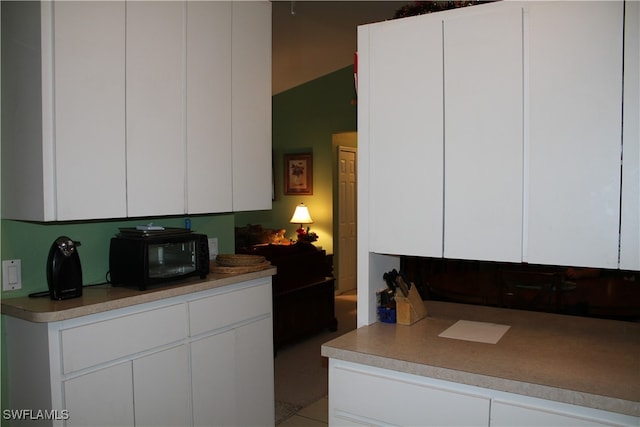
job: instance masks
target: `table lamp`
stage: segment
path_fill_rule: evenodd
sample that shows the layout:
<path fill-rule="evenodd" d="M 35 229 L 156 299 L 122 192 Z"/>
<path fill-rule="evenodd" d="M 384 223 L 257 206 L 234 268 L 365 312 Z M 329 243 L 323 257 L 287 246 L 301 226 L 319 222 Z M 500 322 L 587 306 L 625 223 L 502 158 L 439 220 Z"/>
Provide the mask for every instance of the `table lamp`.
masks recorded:
<path fill-rule="evenodd" d="M 309 224 L 313 223 L 308 208 L 302 203 L 296 207 L 293 215 L 290 220 L 290 223 L 299 224 L 300 226 L 296 231 L 298 235 L 298 241 L 314 241 L 317 239 L 317 235 L 314 233 L 309 233 L 309 227 L 306 231 L 303 227 L 303 224 Z"/>

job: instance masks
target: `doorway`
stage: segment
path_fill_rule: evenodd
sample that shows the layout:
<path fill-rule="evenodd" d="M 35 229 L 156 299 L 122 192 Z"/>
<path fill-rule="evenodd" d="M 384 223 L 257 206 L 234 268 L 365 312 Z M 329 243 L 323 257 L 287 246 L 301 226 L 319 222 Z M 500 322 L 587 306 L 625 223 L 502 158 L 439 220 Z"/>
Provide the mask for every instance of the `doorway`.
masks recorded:
<path fill-rule="evenodd" d="M 334 143 L 337 147 L 338 156 L 337 163 L 337 236 L 336 259 L 337 286 L 336 293 L 341 294 L 355 290 L 357 286 L 357 262 L 356 258 L 357 250 L 357 150 L 355 146 L 357 142 L 357 133 L 350 132 L 333 135 Z"/>

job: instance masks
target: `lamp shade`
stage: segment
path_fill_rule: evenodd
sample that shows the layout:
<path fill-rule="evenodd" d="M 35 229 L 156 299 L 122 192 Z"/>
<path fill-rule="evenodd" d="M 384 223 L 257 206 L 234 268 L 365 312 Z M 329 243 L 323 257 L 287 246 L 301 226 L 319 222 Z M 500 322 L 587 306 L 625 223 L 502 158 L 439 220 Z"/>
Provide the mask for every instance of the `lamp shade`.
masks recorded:
<path fill-rule="evenodd" d="M 308 208 L 302 203 L 297 206 L 291 219 L 290 223 L 303 224 L 307 224 L 314 223 L 310 216 Z"/>

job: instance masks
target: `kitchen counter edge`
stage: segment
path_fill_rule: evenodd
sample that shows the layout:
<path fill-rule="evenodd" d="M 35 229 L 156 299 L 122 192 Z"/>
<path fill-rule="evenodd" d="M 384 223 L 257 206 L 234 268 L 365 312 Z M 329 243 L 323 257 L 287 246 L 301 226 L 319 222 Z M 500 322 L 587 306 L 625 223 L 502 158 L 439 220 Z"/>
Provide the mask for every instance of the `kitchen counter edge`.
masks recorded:
<path fill-rule="evenodd" d="M 192 293 L 231 285 L 255 279 L 273 276 L 277 271 L 275 266 L 261 271 L 239 274 L 210 274 L 205 280 L 198 280 L 194 279 L 177 284 L 173 284 L 141 291 L 135 288 L 125 287 L 115 287 L 108 285 L 84 286 L 82 297 L 58 301 L 45 297 L 37 298 L 25 297 L 9 298 L 1 299 L 1 314 L 29 321 L 39 323 L 55 322 L 108 311 Z"/>

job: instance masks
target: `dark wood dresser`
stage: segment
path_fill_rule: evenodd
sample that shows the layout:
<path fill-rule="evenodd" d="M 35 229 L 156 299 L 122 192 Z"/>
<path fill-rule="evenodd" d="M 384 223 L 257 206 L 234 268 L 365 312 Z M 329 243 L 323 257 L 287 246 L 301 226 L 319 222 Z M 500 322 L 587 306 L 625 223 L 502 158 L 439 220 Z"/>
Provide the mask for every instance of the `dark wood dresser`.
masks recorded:
<path fill-rule="evenodd" d="M 331 255 L 309 243 L 297 243 L 292 245 L 275 245 L 271 244 L 255 245 L 248 248 L 237 250 L 238 253 L 246 253 L 265 256 L 277 269 L 277 273 L 273 278 L 274 350 L 327 329 L 331 331 L 337 330 L 337 320 L 335 316 L 333 264 Z"/>

